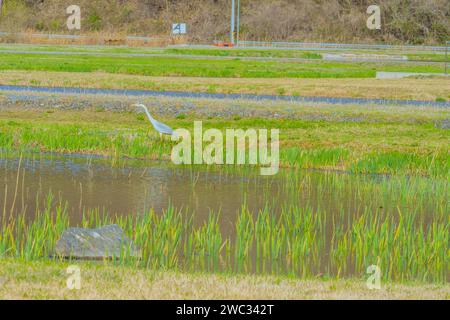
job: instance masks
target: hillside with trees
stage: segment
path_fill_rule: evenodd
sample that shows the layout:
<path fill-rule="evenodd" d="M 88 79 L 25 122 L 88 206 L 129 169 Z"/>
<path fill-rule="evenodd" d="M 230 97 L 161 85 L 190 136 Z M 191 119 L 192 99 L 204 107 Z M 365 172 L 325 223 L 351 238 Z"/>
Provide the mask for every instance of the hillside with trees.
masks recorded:
<path fill-rule="evenodd" d="M 249 40 L 272 41 L 321 41 L 344 42 L 373 42 L 423 44 L 441 44 L 450 39 L 450 5 L 448 0 L 379 0 L 375 2 L 381 7 L 382 26 L 381 30 L 370 30 L 366 27 L 367 9 L 375 1 L 354 0 L 241 0 L 241 38 Z M 188 41 L 203 43 L 218 39 L 224 40 L 228 38 L 231 0 L 116 0 L 3 0 L 3 8 L 0 20 L 0 31 L 25 32 L 68 33 L 66 26 L 67 16 L 65 10 L 69 5 L 76 4 L 80 6 L 82 11 L 82 29 L 76 33 L 118 33 L 151 36 L 169 35 L 171 22 L 184 22 L 188 24 Z"/>

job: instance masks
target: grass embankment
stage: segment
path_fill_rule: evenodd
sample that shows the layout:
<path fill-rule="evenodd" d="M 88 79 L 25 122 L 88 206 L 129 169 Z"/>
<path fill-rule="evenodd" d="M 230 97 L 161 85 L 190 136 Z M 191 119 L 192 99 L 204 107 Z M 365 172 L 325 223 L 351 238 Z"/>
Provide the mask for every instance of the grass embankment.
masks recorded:
<path fill-rule="evenodd" d="M 333 53 L 344 54 L 348 53 L 356 55 L 371 55 L 369 54 L 380 55 L 405 56 L 411 61 L 434 62 L 445 62 L 446 57 L 445 54 L 414 52 L 411 53 L 394 50 L 342 50 L 334 51 L 333 49 L 316 51 L 312 50 L 311 51 L 299 50 L 265 49 L 237 48 L 225 49 L 203 48 L 199 49 L 195 48 L 169 48 L 164 50 L 164 53 L 173 54 L 186 55 L 236 57 L 258 57 L 281 58 L 321 59 L 323 53 Z"/>
<path fill-rule="evenodd" d="M 161 119 L 173 127 L 193 129 L 193 120 L 203 120 L 203 128 L 217 128 L 223 130 L 227 128 L 280 128 L 280 160 L 282 165 L 305 168 L 349 170 L 353 172 L 373 173 L 414 174 L 447 177 L 449 173 L 449 163 L 448 147 L 450 138 L 448 130 L 437 128 L 434 124 L 448 118 L 447 110 L 428 108 L 391 108 L 387 109 L 343 108 L 298 107 L 295 117 L 314 120 L 268 119 L 257 119 L 234 117 L 218 120 L 211 117 L 202 119 L 193 114 L 181 114 L 174 118 Z M 103 112 L 101 108 L 95 111 L 31 111 L 12 110 L 0 112 L 0 146 L 7 150 L 69 152 L 74 153 L 101 154 L 117 157 L 124 157 L 159 159 L 169 159 L 172 143 L 168 141 L 161 142 L 142 114 L 138 115 L 126 112 L 118 113 Z"/>
<path fill-rule="evenodd" d="M 368 290 L 364 279 L 358 280 L 301 280 L 277 277 L 190 274 L 175 272 L 146 270 L 129 267 L 119 267 L 101 263 L 77 262 L 81 272 L 81 290 L 68 290 L 66 283 L 68 276 L 66 272 L 68 266 L 74 264 L 67 262 L 47 262 L 43 261 L 25 262 L 7 259 L 0 259 L 0 299 L 450 299 L 450 289 L 447 285 L 399 284 L 382 284 L 381 290 Z"/>
<path fill-rule="evenodd" d="M 27 45 L 13 44 L 15 45 L 0 44 L 0 51 L 9 51 L 13 50 L 20 51 L 47 52 L 74 52 L 78 53 L 125 54 L 159 54 L 195 56 L 234 57 L 281 58 L 322 59 L 322 54 L 300 50 L 281 50 L 259 49 L 246 49 L 224 48 L 162 48 L 111 46 L 77 46 L 71 45 L 67 46 L 45 45 Z"/>
<path fill-rule="evenodd" d="M 0 53 L 0 70 L 60 71 L 75 72 L 92 72 L 101 71 L 109 73 L 132 74 L 154 76 L 210 77 L 243 78 L 374 78 L 377 71 L 418 72 L 425 72 L 438 73 L 443 72 L 443 66 L 437 65 L 381 64 L 360 62 L 356 63 L 323 61 L 313 62 L 269 61 L 264 61 L 232 59 L 222 60 L 202 58 L 176 57 L 119 57 L 83 55 L 58 55 L 44 54 L 40 55 L 15 53 Z"/>
<path fill-rule="evenodd" d="M 317 51 L 297 50 L 291 49 L 287 50 L 279 49 L 231 48 L 185 48 L 181 47 L 177 48 L 162 48 L 111 46 L 104 46 L 56 45 L 40 45 L 0 44 L 0 51 L 9 51 L 13 50 L 17 51 L 52 52 L 64 52 L 112 54 L 141 54 L 172 55 L 228 57 L 265 58 L 289 58 L 312 59 L 322 59 L 323 53 L 349 53 L 357 55 L 373 54 L 378 55 L 390 55 L 397 56 L 402 55 L 407 56 L 409 60 L 413 61 L 434 62 L 444 62 L 446 58 L 444 54 L 424 52 L 406 52 L 398 50 L 333 50 L 333 49 Z"/>
<path fill-rule="evenodd" d="M 355 98 L 394 99 L 406 99 L 434 101 L 439 100 L 450 100 L 450 78 L 428 79 L 297 79 L 254 79 L 183 77 L 157 77 L 133 75 L 113 74 L 98 72 L 92 73 L 74 72 L 14 71 L 1 71 L 0 84 L 9 85 L 92 88 L 111 89 L 137 89 L 161 91 L 203 92 L 212 93 L 262 94 L 300 96 L 348 97 Z"/>

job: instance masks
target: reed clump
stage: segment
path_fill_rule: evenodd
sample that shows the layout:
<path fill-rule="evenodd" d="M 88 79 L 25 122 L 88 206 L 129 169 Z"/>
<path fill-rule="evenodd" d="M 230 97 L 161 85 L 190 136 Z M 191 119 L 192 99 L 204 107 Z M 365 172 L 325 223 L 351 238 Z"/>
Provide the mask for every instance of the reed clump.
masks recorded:
<path fill-rule="evenodd" d="M 128 216 L 113 217 L 95 210 L 85 212 L 81 225 L 85 227 L 97 227 L 116 222 L 141 249 L 142 260 L 133 259 L 124 254 L 113 263 L 128 264 L 155 269 L 177 269 L 199 272 L 252 273 L 289 275 L 294 277 L 309 278 L 318 276 L 335 278 L 348 277 L 364 277 L 368 265 L 379 265 L 384 280 L 405 281 L 418 281 L 442 283 L 448 281 L 449 242 L 450 224 L 445 206 L 441 206 L 430 216 L 425 216 L 413 209 L 406 210 L 398 207 L 396 211 L 374 210 L 362 207 L 354 213 L 343 209 L 331 211 L 310 206 L 283 206 L 280 214 L 275 213 L 277 208 L 268 205 L 254 213 L 247 205 L 243 205 L 235 224 L 234 237 L 225 237 L 221 228 L 219 212 L 212 212 L 203 224 L 195 226 L 191 215 L 170 206 L 158 215 L 152 210 Z M 50 194 L 43 210 L 38 211 L 34 219 L 27 221 L 24 214 L 13 217 L 3 216 L 0 228 L 0 257 L 10 257 L 26 260 L 47 258 L 52 255 L 56 241 L 70 222 L 67 207 L 62 203 L 54 204 Z"/>
<path fill-rule="evenodd" d="M 97 209 L 78 207 L 84 212 L 80 221 L 72 221 L 68 203 L 51 193 L 37 193 L 34 215 L 30 215 L 27 202 L 22 198 L 26 175 L 21 167 L 23 161 L 22 156 L 17 161 L 17 174 L 5 185 L 0 220 L 0 256 L 24 260 L 48 259 L 53 256 L 56 242 L 67 227 L 76 225 L 86 228 L 93 228 L 116 223 L 140 249 L 140 259 L 132 258 L 125 252 L 112 262 L 146 268 L 182 270 L 197 272 L 249 273 L 284 275 L 306 279 L 314 277 L 340 278 L 365 276 L 367 268 L 372 265 L 379 266 L 384 280 L 443 283 L 448 282 L 450 254 L 449 248 L 450 234 L 448 179 L 426 178 L 418 176 L 401 177 L 377 175 L 356 176 L 351 174 L 325 173 L 307 174 L 300 170 L 282 170 L 277 177 L 255 178 L 247 167 L 237 168 L 226 167 L 214 176 L 223 180 L 230 178 L 238 179 L 244 193 L 256 187 L 263 205 L 252 203 L 245 197 L 235 219 L 223 224 L 226 218 L 218 209 L 212 209 L 204 221 L 197 221 L 195 211 L 177 208 L 170 203 L 162 212 L 144 209 L 125 215 L 116 215 Z M 202 183 L 199 170 L 191 168 L 189 179 L 190 188 L 195 190 L 197 183 Z"/>
<path fill-rule="evenodd" d="M 37 152 L 76 153 L 108 156 L 114 161 L 130 158 L 138 159 L 169 160 L 172 148 L 176 143 L 168 140 L 163 141 L 151 128 L 140 127 L 132 130 L 125 128 L 114 129 L 72 124 L 47 124 L 39 127 L 31 125 L 9 121 L 4 127 L 0 126 L 0 150 L 8 152 Z M 448 149 L 443 145 L 433 150 L 403 150 L 399 151 L 381 150 L 371 147 L 366 150 L 358 150 L 348 147 L 326 147 L 314 146 L 306 148 L 297 146 L 293 147 L 280 145 L 280 166 L 285 167 L 308 169 L 342 170 L 354 173 L 402 175 L 414 175 L 444 178 L 450 176 L 450 165 Z M 298 144 L 303 141 L 299 137 Z M 248 145 L 245 152 L 248 154 Z"/>

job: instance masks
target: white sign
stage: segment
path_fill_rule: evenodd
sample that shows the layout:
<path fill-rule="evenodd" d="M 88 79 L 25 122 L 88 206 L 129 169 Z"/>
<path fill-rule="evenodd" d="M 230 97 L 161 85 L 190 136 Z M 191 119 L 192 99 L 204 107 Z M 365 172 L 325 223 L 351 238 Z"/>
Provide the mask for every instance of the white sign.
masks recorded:
<path fill-rule="evenodd" d="M 186 24 L 184 23 L 174 23 L 172 26 L 172 34 L 185 34 L 187 33 L 186 28 Z"/>

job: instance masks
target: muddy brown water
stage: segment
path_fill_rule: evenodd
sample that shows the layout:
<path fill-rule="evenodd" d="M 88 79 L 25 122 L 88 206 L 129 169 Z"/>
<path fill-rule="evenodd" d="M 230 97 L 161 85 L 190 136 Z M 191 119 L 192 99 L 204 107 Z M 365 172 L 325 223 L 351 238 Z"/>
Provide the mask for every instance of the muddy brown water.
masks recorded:
<path fill-rule="evenodd" d="M 348 173 L 281 169 L 278 175 L 267 177 L 260 176 L 258 168 L 212 167 L 186 167 L 174 166 L 167 162 L 151 162 L 126 160 L 112 163 L 113 159 L 76 155 L 70 156 L 40 154 L 19 158 L 10 155 L 0 157 L 0 219 L 4 214 L 15 215 L 25 214 L 26 218 L 32 220 L 37 210 L 46 207 L 46 198 L 50 192 L 54 195 L 52 206 L 56 206 L 59 201 L 66 204 L 72 226 L 80 225 L 84 214 L 89 214 L 93 209 L 109 215 L 141 215 L 152 209 L 159 215 L 170 206 L 183 211 L 198 226 L 206 222 L 211 212 L 220 212 L 219 225 L 223 239 L 228 239 L 232 245 L 236 240 L 236 221 L 244 204 L 255 217 L 266 205 L 272 213 L 280 215 L 284 208 L 311 209 L 312 214 L 320 214 L 321 219 L 325 219 L 323 234 L 325 241 L 319 257 L 306 261 L 302 270 L 310 270 L 315 275 L 327 274 L 345 276 L 360 275 L 350 262 L 343 273 L 332 263 L 330 243 L 338 226 L 341 231 L 351 226 L 353 221 L 363 212 L 373 213 L 382 210 L 385 217 L 397 217 L 399 209 L 405 214 L 420 213 L 416 223 L 427 225 L 433 222 L 433 216 L 440 210 L 448 211 L 446 183 L 429 179 L 406 177 L 392 177 L 380 175 L 353 175 Z M 190 270 L 233 270 L 249 272 L 296 273 L 302 271 L 285 260 L 268 260 L 257 256 L 254 247 L 249 259 L 241 270 L 233 256 L 228 263 L 221 260 L 219 267 L 205 263 L 209 257 L 200 252 L 194 254 L 194 262 L 180 254 L 180 267 Z M 335 218 L 339 226 L 334 225 Z"/>
<path fill-rule="evenodd" d="M 126 161 L 121 164 L 111 165 L 111 160 L 86 156 L 39 155 L 20 159 L 4 157 L 0 158 L 0 210 L 16 214 L 23 211 L 30 219 L 34 217 L 37 208 L 43 208 L 47 195 L 51 192 L 57 201 L 67 202 L 71 225 L 77 225 L 81 220 L 84 212 L 94 209 L 113 215 L 139 215 L 151 209 L 160 214 L 170 205 L 193 216 L 195 224 L 204 223 L 211 211 L 220 213 L 221 230 L 227 237 L 232 235 L 238 214 L 244 202 L 254 214 L 268 204 L 277 212 L 285 205 L 310 206 L 314 209 L 326 210 L 332 213 L 343 209 L 356 212 L 362 210 L 370 201 L 370 205 L 385 210 L 395 210 L 398 204 L 395 198 L 380 197 L 380 202 L 373 201 L 373 194 L 357 195 L 356 191 L 367 182 L 383 184 L 389 182 L 389 178 L 381 176 L 357 176 L 341 173 L 281 170 L 279 175 L 268 177 L 258 175 L 259 170 L 234 170 L 226 167 L 210 169 L 198 168 L 175 167 L 166 162 L 140 162 Z M 296 182 L 287 178 L 300 175 L 300 183 L 296 186 L 291 185 Z M 336 187 L 336 181 L 342 180 L 342 184 Z M 434 209 L 430 199 L 430 210 Z"/>
<path fill-rule="evenodd" d="M 176 168 L 165 162 L 151 162 L 139 163 L 131 162 L 113 166 L 107 159 L 81 156 L 40 156 L 31 158 L 0 158 L 0 193 L 1 210 L 12 211 L 16 214 L 23 212 L 31 219 L 35 216 L 36 209 L 43 209 L 48 193 L 53 194 L 55 203 L 60 201 L 67 203 L 71 224 L 75 225 L 81 222 L 84 213 L 95 208 L 110 215 L 138 215 L 152 209 L 157 213 L 163 212 L 169 205 L 193 215 L 195 224 L 205 221 L 211 211 L 220 212 L 225 231 L 234 226 L 235 218 L 244 202 L 253 210 L 263 207 L 265 202 L 263 195 L 264 190 L 273 190 L 278 187 L 271 178 L 265 179 L 251 173 L 247 176 L 227 172 L 198 170 L 190 168 Z"/>

